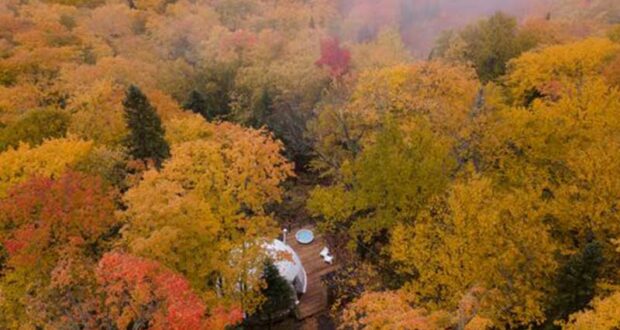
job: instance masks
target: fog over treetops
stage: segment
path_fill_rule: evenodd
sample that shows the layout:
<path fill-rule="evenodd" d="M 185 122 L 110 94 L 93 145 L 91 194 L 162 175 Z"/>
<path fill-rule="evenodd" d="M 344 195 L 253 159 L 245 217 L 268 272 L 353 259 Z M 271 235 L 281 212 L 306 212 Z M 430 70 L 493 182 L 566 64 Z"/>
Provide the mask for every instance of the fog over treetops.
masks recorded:
<path fill-rule="evenodd" d="M 620 19 L 619 0 L 0 0 L 0 330 L 49 329 L 221 330 L 230 329 L 347 329 L 620 330 Z M 311 243 L 296 240 L 301 229 L 315 233 Z"/>
<path fill-rule="evenodd" d="M 419 56 L 426 56 L 438 34 L 447 29 L 458 28 L 481 17 L 488 16 L 499 10 L 524 20 L 535 18 L 573 18 L 577 16 L 586 16 L 591 12 L 595 12 L 599 16 L 607 16 L 602 18 L 614 21 L 618 20 L 618 4 L 608 0 L 342 0 L 340 6 L 344 19 L 341 32 L 344 38 L 357 41 L 369 40 L 380 30 L 387 27 L 397 28 L 401 34 L 406 44 Z"/>

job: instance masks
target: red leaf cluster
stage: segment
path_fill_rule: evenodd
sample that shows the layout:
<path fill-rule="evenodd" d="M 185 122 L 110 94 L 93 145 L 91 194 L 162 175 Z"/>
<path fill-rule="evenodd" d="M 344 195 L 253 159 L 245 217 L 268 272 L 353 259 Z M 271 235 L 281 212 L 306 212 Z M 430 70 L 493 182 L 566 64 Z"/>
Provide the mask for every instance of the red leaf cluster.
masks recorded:
<path fill-rule="evenodd" d="M 71 249 L 83 247 L 87 243 L 94 243 L 113 226 L 117 223 L 115 216 L 115 191 L 107 186 L 102 179 L 75 172 L 68 172 L 57 179 L 43 178 L 33 178 L 12 188 L 5 199 L 0 200 L 0 240 L 7 250 L 13 262 L 24 265 L 37 260 L 46 250 L 60 249 L 66 252 Z"/>
<path fill-rule="evenodd" d="M 328 66 L 330 74 L 333 78 L 339 78 L 349 71 L 351 56 L 349 50 L 345 49 L 340 46 L 340 42 L 338 38 L 327 38 L 321 41 L 321 58 L 314 63 L 319 67 Z"/>
<path fill-rule="evenodd" d="M 137 320 L 148 320 L 149 328 L 154 329 L 222 329 L 226 326 L 237 323 L 242 319 L 242 314 L 237 308 L 231 311 L 217 307 L 209 317 L 206 313 L 206 306 L 191 290 L 189 283 L 184 277 L 162 266 L 156 262 L 125 254 L 115 253 L 107 253 L 101 260 L 96 271 L 98 283 L 105 293 L 106 297 L 105 305 L 109 307 L 109 315 L 117 321 L 117 326 L 124 327 L 131 322 Z"/>
<path fill-rule="evenodd" d="M 256 35 L 248 31 L 240 29 L 224 37 L 221 41 L 220 48 L 225 51 L 228 50 L 233 50 L 239 52 L 248 49 L 252 47 L 256 44 L 257 40 Z"/>

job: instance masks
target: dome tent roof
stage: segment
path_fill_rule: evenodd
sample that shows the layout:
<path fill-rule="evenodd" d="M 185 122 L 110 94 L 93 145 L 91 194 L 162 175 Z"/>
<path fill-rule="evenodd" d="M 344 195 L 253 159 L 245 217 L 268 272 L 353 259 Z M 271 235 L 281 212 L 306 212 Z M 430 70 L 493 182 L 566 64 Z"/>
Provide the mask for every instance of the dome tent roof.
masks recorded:
<path fill-rule="evenodd" d="M 300 259 L 296 252 L 289 246 L 278 240 L 273 240 L 272 242 L 264 244 L 264 248 L 273 260 L 274 264 L 278 269 L 281 276 L 285 278 L 287 281 L 292 282 L 299 276 L 305 272 Z"/>

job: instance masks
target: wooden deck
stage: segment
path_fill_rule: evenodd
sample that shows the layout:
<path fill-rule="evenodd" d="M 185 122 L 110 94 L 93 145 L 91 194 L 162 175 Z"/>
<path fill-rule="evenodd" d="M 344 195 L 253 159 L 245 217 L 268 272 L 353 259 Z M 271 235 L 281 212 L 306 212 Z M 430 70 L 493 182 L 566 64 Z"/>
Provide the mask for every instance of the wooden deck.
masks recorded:
<path fill-rule="evenodd" d="M 320 251 L 326 246 L 323 238 L 316 232 L 312 226 L 305 226 L 303 228 L 312 230 L 315 234 L 315 240 L 311 243 L 307 245 L 300 244 L 296 241 L 294 236 L 297 231 L 302 228 L 296 228 L 291 230 L 286 243 L 290 245 L 296 252 L 300 258 L 307 274 L 307 289 L 305 294 L 301 296 L 299 306 L 299 319 L 302 320 L 316 315 L 326 311 L 328 306 L 327 297 L 327 291 L 321 281 L 321 277 L 337 269 L 338 267 L 338 261 L 335 257 L 333 264 L 329 264 L 324 261 L 320 255 Z"/>

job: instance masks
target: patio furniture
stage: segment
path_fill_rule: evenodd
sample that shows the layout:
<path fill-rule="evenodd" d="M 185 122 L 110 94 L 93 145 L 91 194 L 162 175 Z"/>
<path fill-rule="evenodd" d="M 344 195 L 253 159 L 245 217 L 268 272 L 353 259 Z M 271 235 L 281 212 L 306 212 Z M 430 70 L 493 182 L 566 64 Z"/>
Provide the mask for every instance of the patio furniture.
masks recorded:
<path fill-rule="evenodd" d="M 326 247 L 325 247 L 321 250 L 320 255 L 320 256 L 324 258 L 329 255 L 329 249 Z"/>
<path fill-rule="evenodd" d="M 320 255 L 324 260 L 327 263 L 332 264 L 333 260 L 334 257 L 331 255 L 330 254 L 328 247 L 325 247 L 321 250 Z"/>
<path fill-rule="evenodd" d="M 296 232 L 295 236 L 297 241 L 302 244 L 310 244 L 314 239 L 314 235 L 312 231 L 307 229 L 302 229 Z"/>

